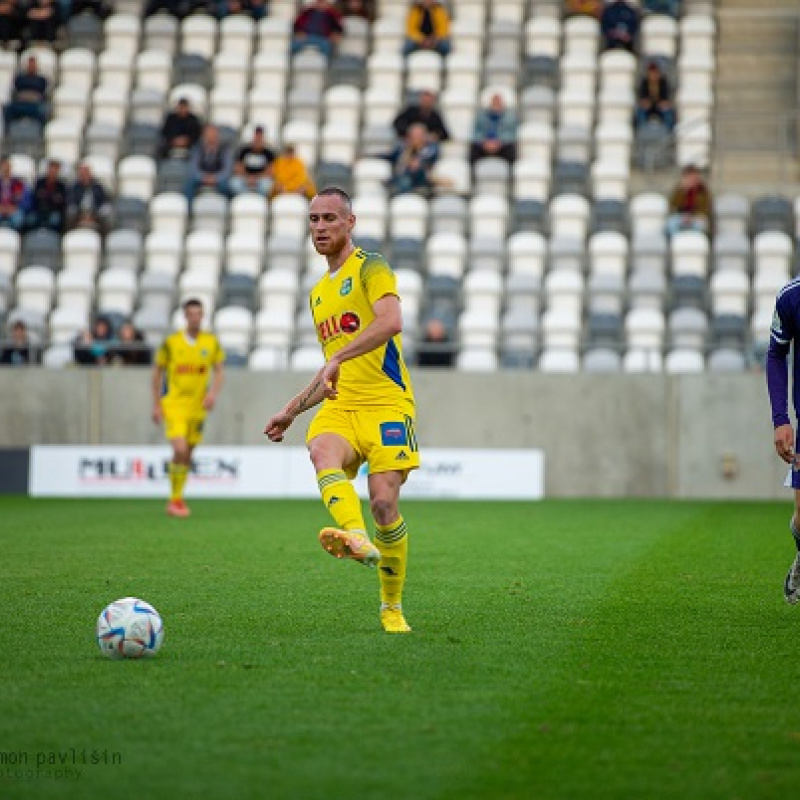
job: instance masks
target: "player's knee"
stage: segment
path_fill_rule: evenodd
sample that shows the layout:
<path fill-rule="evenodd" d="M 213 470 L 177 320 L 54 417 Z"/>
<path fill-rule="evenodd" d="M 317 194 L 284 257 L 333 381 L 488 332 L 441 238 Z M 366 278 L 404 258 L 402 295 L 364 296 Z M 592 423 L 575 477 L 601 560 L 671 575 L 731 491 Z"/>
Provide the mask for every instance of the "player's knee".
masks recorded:
<path fill-rule="evenodd" d="M 316 472 L 328 468 L 328 464 L 330 460 L 330 455 L 324 446 L 320 446 L 312 443 L 309 447 L 309 455 Z"/>
<path fill-rule="evenodd" d="M 397 518 L 398 514 L 396 498 L 391 496 L 378 494 L 370 498 L 371 510 L 373 517 L 378 524 L 383 525 L 389 524 Z"/>

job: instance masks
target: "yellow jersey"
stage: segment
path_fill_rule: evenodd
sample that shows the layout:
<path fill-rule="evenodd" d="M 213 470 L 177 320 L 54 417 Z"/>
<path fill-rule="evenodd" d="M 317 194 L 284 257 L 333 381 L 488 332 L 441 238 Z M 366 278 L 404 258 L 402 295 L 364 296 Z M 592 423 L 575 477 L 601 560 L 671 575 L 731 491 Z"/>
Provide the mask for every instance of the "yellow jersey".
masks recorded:
<path fill-rule="evenodd" d="M 327 360 L 351 341 L 375 319 L 373 304 L 386 295 L 398 295 L 395 275 L 382 255 L 357 248 L 334 274 L 326 273 L 312 289 L 309 300 L 318 338 Z M 338 397 L 334 400 L 324 400 L 343 410 L 357 410 L 366 406 L 393 408 L 410 415 L 414 413 L 414 396 L 408 372 L 402 356 L 401 336 L 395 335 L 385 345 L 342 364 L 338 385 Z"/>
<path fill-rule="evenodd" d="M 193 342 L 184 331 L 178 331 L 167 337 L 156 354 L 156 364 L 165 370 L 165 383 L 162 402 L 165 411 L 178 411 L 200 416 L 204 414 L 202 403 L 208 388 L 212 368 L 225 360 L 225 354 L 216 337 L 209 332 L 200 332 Z"/>

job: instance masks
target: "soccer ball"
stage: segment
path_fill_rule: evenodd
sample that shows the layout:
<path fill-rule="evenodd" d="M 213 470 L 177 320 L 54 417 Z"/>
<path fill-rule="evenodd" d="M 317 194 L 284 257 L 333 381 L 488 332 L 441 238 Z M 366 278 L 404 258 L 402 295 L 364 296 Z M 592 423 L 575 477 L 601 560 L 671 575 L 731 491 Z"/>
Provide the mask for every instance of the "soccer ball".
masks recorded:
<path fill-rule="evenodd" d="M 104 656 L 114 659 L 151 657 L 156 654 L 162 645 L 164 633 L 163 622 L 155 608 L 143 600 L 131 597 L 126 597 L 111 603 L 103 610 L 98 619 L 96 636 L 99 648 Z"/>

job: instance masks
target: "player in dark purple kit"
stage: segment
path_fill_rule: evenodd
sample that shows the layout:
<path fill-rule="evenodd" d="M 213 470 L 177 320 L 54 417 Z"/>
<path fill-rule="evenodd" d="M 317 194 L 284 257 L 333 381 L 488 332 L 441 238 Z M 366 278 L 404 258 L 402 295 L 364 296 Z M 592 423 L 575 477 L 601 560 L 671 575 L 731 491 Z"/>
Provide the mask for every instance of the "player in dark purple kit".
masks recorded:
<path fill-rule="evenodd" d="M 778 294 L 771 327 L 771 335 L 766 361 L 767 385 L 771 404 L 775 447 L 778 454 L 785 462 L 791 465 L 791 482 L 795 497 L 795 511 L 789 522 L 798 553 L 787 574 L 784 585 L 784 597 L 789 604 L 796 604 L 800 598 L 800 453 L 800 441 L 796 441 L 788 410 L 788 353 L 792 350 L 793 385 L 792 398 L 796 418 L 800 407 L 800 278 L 787 284 Z"/>

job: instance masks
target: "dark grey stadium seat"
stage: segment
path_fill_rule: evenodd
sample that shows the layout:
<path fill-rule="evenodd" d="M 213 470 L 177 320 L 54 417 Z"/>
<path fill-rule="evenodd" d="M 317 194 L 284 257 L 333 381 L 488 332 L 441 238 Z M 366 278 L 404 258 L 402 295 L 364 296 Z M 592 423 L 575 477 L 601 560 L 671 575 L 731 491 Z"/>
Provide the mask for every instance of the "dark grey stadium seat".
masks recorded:
<path fill-rule="evenodd" d="M 103 31 L 103 25 L 100 19 L 91 13 L 83 13 L 68 19 L 67 30 L 70 47 L 75 48 L 85 48 L 99 54 L 103 47 L 104 38 Z"/>
<path fill-rule="evenodd" d="M 757 199 L 754 203 L 752 209 L 752 216 L 754 233 L 759 233 L 763 231 L 782 231 L 790 236 L 794 236 L 794 219 L 792 205 L 788 199 L 778 196 L 768 196 Z"/>
<path fill-rule="evenodd" d="M 119 229 L 126 229 L 138 231 L 141 234 L 146 234 L 148 227 L 148 211 L 147 204 L 142 199 L 123 196 L 117 199 L 115 206 L 115 227 Z"/>
<path fill-rule="evenodd" d="M 527 86 L 536 85 L 544 85 L 556 90 L 558 85 L 559 69 L 557 61 L 549 56 L 538 55 L 529 57 L 525 59 L 524 70 L 524 78 L 523 85 Z"/>
<path fill-rule="evenodd" d="M 513 226 L 514 232 L 527 231 L 534 231 L 542 233 L 546 233 L 547 229 L 547 213 L 545 204 L 536 200 L 517 200 L 514 204 L 513 212 L 514 216 L 513 221 Z"/>
<path fill-rule="evenodd" d="M 366 80 L 367 72 L 364 59 L 358 56 L 347 54 L 342 54 L 334 57 L 330 65 L 329 76 L 329 85 L 338 85 L 343 84 L 355 86 L 360 89 L 366 88 Z"/>
<path fill-rule="evenodd" d="M 211 89 L 212 74 L 209 62 L 205 57 L 196 53 L 181 53 L 176 58 L 174 64 L 174 84 L 181 84 L 186 83 L 199 85 L 206 89 Z"/>
<path fill-rule="evenodd" d="M 713 317 L 711 321 L 711 329 L 710 336 L 712 344 L 716 347 L 723 348 L 743 349 L 746 344 L 748 333 L 748 327 L 746 318 L 738 315 L 730 314 L 721 314 Z"/>
<path fill-rule="evenodd" d="M 320 189 L 330 186 L 337 186 L 352 196 L 353 190 L 352 167 L 349 165 L 341 163 L 327 162 L 318 162 L 315 173 L 316 183 Z"/>
<path fill-rule="evenodd" d="M 44 155 L 44 144 L 42 136 L 42 129 L 38 121 L 29 118 L 17 119 L 9 125 L 3 144 L 3 150 L 5 154 L 15 153 L 28 155 L 35 160 L 39 160 Z"/>
<path fill-rule="evenodd" d="M 593 214 L 593 229 L 595 232 L 604 231 L 615 231 L 626 234 L 628 230 L 627 208 L 627 204 L 622 201 L 605 199 L 606 200 L 597 200 L 594 205 Z"/>
<path fill-rule="evenodd" d="M 125 136 L 125 151 L 127 155 L 146 155 L 151 157 L 155 157 L 159 139 L 159 128 L 155 125 L 143 123 L 133 123 L 128 126 Z"/>
<path fill-rule="evenodd" d="M 35 265 L 44 266 L 56 271 L 61 267 L 61 252 L 60 237 L 55 232 L 42 228 L 26 233 L 22 241 L 21 266 Z"/>
<path fill-rule="evenodd" d="M 680 275 L 673 277 L 671 287 L 673 302 L 674 307 L 688 306 L 700 309 L 707 307 L 707 283 L 704 279 L 697 276 Z"/>
<path fill-rule="evenodd" d="M 240 352 L 230 351 L 226 353 L 225 364 L 226 367 L 242 369 L 240 368 L 246 368 L 248 364 L 248 356 Z"/>
<path fill-rule="evenodd" d="M 189 167 L 187 162 L 181 159 L 167 159 L 160 162 L 157 174 L 157 193 L 170 192 L 175 192 L 184 193 Z"/>
<path fill-rule="evenodd" d="M 395 238 L 391 243 L 391 262 L 394 269 L 408 269 L 420 272 L 425 272 L 425 255 L 424 244 L 422 240 L 408 237 Z"/>
<path fill-rule="evenodd" d="M 554 194 L 573 194 L 586 195 L 588 184 L 588 165 L 584 163 L 575 161 L 560 161 L 556 163 L 553 177 L 554 185 Z"/>
<path fill-rule="evenodd" d="M 608 313 L 593 313 L 588 316 L 587 329 L 587 338 L 590 346 L 612 349 L 620 348 L 624 341 L 622 316 Z"/>
<path fill-rule="evenodd" d="M 221 280 L 221 298 L 219 303 L 220 307 L 227 306 L 238 306 L 246 308 L 252 311 L 255 310 L 257 298 L 257 286 L 256 281 L 252 276 L 236 274 L 225 274 Z"/>
<path fill-rule="evenodd" d="M 367 252 L 383 252 L 384 248 L 384 241 L 370 237 L 356 236 L 354 238 L 354 244 Z"/>

